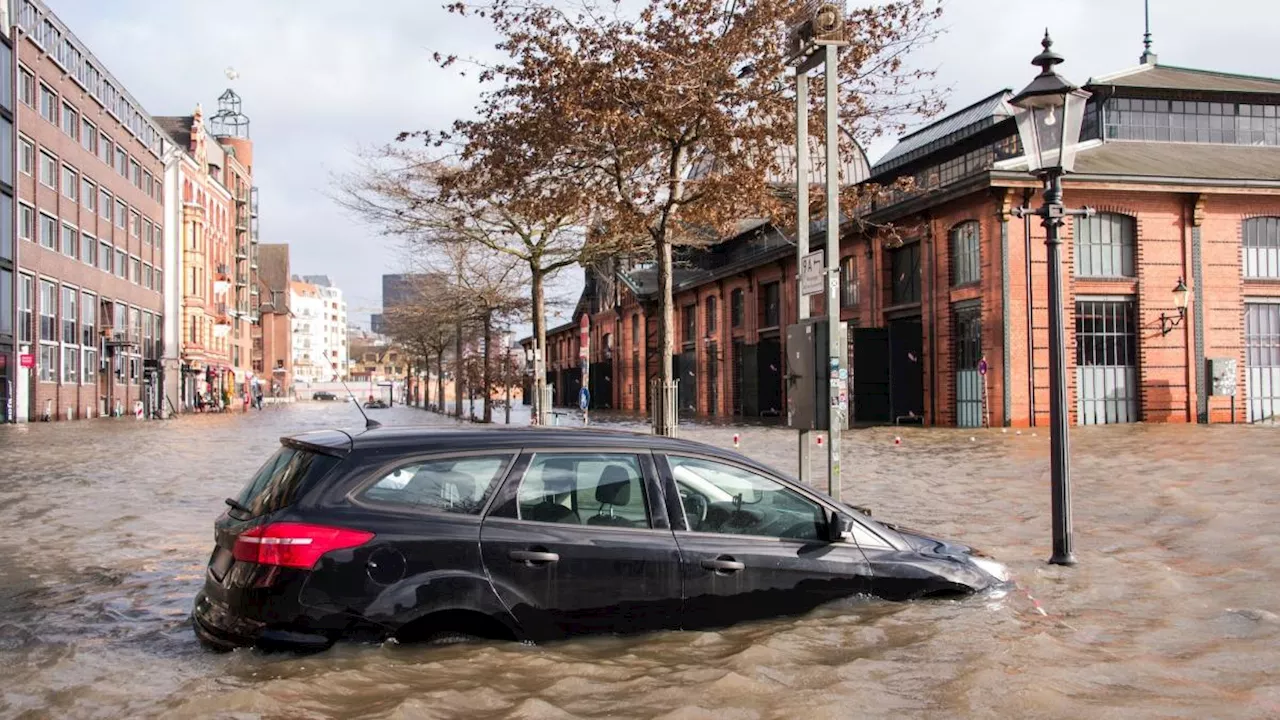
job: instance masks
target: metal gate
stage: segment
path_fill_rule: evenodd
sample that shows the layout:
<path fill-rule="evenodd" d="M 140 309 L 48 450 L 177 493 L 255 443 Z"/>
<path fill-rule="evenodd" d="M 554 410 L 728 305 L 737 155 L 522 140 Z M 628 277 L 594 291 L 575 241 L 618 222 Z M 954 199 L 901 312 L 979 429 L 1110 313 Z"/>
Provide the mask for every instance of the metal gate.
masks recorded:
<path fill-rule="evenodd" d="M 1137 341 L 1135 317 L 1135 301 L 1127 298 L 1079 299 L 1076 304 L 1077 396 L 1077 420 L 1080 425 L 1126 423 L 1139 421 L 1137 361 Z"/>
<path fill-rule="evenodd" d="M 983 385 L 984 379 L 979 370 L 979 364 L 982 358 L 981 339 L 981 307 L 976 303 L 956 306 L 953 311 L 953 329 L 956 382 L 956 427 L 983 427 L 984 399 Z"/>
<path fill-rule="evenodd" d="M 1280 303 L 1247 302 L 1245 306 L 1246 386 L 1247 422 L 1275 423 L 1280 412 Z"/>

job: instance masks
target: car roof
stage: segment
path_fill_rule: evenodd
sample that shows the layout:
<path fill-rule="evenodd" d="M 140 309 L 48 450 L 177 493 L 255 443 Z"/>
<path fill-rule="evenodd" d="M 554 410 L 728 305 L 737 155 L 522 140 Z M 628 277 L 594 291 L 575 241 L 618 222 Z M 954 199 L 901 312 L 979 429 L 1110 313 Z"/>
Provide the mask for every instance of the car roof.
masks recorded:
<path fill-rule="evenodd" d="M 446 426 L 431 425 L 427 426 L 393 426 L 379 427 L 352 434 L 339 430 L 323 430 L 301 433 L 281 438 L 282 443 L 307 446 L 341 452 L 369 450 L 406 450 L 421 451 L 457 449 L 461 450 L 494 447 L 594 448 L 637 447 L 663 451 L 680 450 L 738 457 L 737 453 L 731 453 L 707 444 L 643 433 L 593 428 L 567 427 L 546 428 L 530 427 L 504 427 Z"/>

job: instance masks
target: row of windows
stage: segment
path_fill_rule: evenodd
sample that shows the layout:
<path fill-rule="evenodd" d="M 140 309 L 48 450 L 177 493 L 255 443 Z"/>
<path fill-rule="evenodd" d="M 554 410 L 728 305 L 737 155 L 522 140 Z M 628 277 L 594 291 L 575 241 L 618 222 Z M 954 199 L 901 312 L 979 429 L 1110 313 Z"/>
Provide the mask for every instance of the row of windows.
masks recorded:
<path fill-rule="evenodd" d="M 1136 277 L 1136 247 L 1137 241 L 1136 220 L 1130 216 L 1114 213 L 1101 213 L 1091 217 L 1074 219 L 1074 267 L 1076 278 Z M 1280 279 L 1280 217 L 1259 217 L 1245 220 L 1242 224 L 1244 263 L 1244 277 L 1252 279 Z M 959 286 L 978 282 L 981 276 L 980 263 L 979 222 L 965 221 L 954 226 L 949 233 L 952 286 Z"/>
<path fill-rule="evenodd" d="M 107 189 L 96 184 L 87 175 L 83 175 L 73 166 L 59 162 L 58 158 L 43 148 L 37 149 L 33 142 L 25 137 L 19 137 L 19 168 L 22 173 L 30 175 L 38 173 L 39 182 L 52 190 L 59 191 L 69 200 L 80 203 L 88 212 L 97 212 L 99 216 L 121 229 L 127 229 L 132 237 L 139 238 L 148 246 L 159 244 L 161 237 L 161 227 L 144 216 L 136 209 L 132 208 L 122 199 L 114 197 Z"/>
<path fill-rule="evenodd" d="M 18 238 L 34 242 L 51 251 L 58 252 L 155 292 L 163 292 L 162 270 L 114 246 L 106 240 L 99 240 L 67 223 L 61 223 L 55 218 L 24 203 L 19 203 Z"/>
<path fill-rule="evenodd" d="M 84 383 L 89 384 L 96 382 L 100 357 L 104 363 L 107 355 L 104 335 L 98 331 L 100 325 L 133 340 L 142 357 L 157 358 L 162 348 L 162 315 L 103 298 L 100 305 L 96 294 L 57 282 L 20 273 L 18 287 L 17 337 L 20 344 L 40 343 L 38 374 L 42 382 Z M 124 366 L 122 357 L 117 359 L 117 374 L 124 380 Z M 129 381 L 137 382 L 136 368 L 130 368 Z M 127 349 L 121 353 L 138 357 L 138 352 Z"/>
<path fill-rule="evenodd" d="M 65 100 L 59 101 L 55 92 L 43 82 L 37 83 L 31 71 L 22 66 L 19 71 L 19 99 L 25 104 L 38 109 L 40 115 L 50 123 L 61 128 L 66 135 L 79 142 L 81 146 L 156 201 L 162 202 L 162 187 L 153 174 L 144 168 L 136 157 L 132 157 L 124 147 L 114 142 L 108 133 L 101 130 L 86 117 L 81 116 L 75 106 Z"/>
<path fill-rule="evenodd" d="M 1104 113 L 1107 138 L 1139 140 L 1275 146 L 1280 145 L 1280 106 L 1255 104 L 1184 101 L 1156 99 L 1114 98 L 1105 103 Z"/>
<path fill-rule="evenodd" d="M 136 107 L 123 90 L 117 86 L 107 73 L 96 66 L 90 57 L 76 45 L 69 33 L 60 28 L 54 17 L 32 0 L 22 0 L 18 13 L 18 23 L 28 36 L 39 46 L 126 128 L 158 157 L 162 154 L 162 134 L 151 123 L 146 115 Z"/>

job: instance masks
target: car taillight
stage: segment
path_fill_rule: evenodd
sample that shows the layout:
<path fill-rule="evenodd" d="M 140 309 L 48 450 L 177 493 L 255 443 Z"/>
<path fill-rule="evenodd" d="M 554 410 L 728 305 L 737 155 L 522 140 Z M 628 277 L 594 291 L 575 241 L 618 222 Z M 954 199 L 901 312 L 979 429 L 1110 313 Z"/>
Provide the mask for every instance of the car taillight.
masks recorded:
<path fill-rule="evenodd" d="M 365 544 L 375 536 L 371 532 L 303 523 L 279 522 L 248 530 L 237 537 L 233 549 L 233 555 L 237 561 L 250 562 L 265 565 L 306 569 L 312 569 L 323 555 L 333 551 L 353 548 Z"/>

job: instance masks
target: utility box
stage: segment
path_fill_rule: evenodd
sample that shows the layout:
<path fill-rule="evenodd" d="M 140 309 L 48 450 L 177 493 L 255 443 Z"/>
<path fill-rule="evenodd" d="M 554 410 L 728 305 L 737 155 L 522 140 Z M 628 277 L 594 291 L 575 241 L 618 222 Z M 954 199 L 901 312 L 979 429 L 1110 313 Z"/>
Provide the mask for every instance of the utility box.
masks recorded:
<path fill-rule="evenodd" d="M 843 411 L 847 398 L 847 371 L 845 360 L 847 341 L 844 322 L 837 323 L 838 346 L 842 351 L 834 368 L 829 361 L 828 319 L 824 317 L 803 320 L 787 327 L 786 357 L 788 412 L 789 426 L 801 430 L 829 430 L 832 410 L 836 410 L 842 429 L 847 423 L 847 413 Z"/>
<path fill-rule="evenodd" d="M 1238 381 L 1237 362 L 1236 358 L 1208 358 L 1211 394 L 1217 396 L 1235 396 Z"/>

